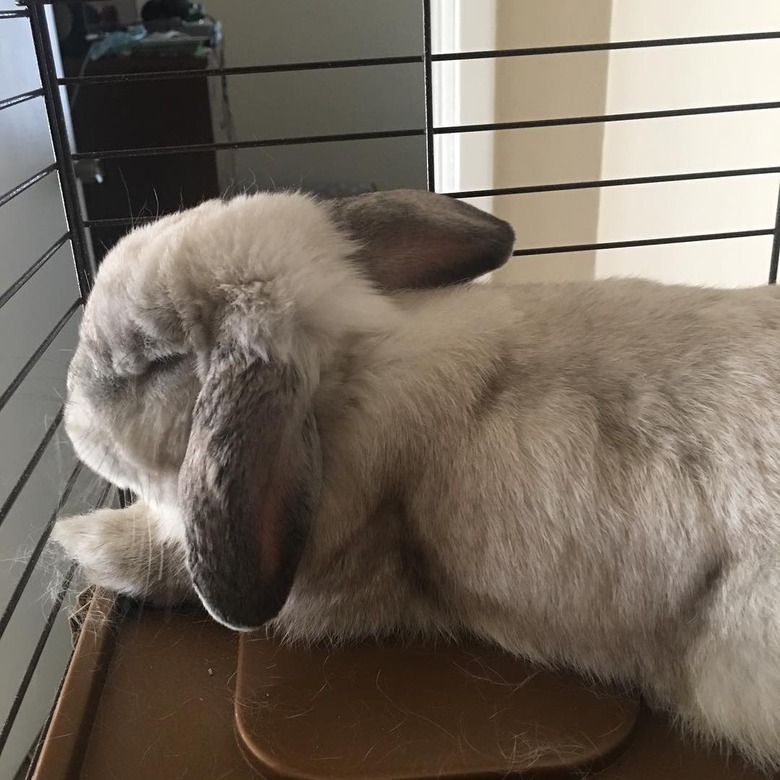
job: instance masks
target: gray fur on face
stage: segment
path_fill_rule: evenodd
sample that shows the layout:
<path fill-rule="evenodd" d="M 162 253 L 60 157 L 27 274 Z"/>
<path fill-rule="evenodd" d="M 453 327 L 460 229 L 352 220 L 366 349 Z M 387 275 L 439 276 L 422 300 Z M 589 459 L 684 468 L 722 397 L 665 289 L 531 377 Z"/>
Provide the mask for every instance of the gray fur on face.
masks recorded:
<path fill-rule="evenodd" d="M 106 260 L 87 311 L 69 388 L 68 430 L 81 457 L 99 473 L 142 492 L 140 510 L 154 544 L 179 551 L 211 613 L 237 628 L 256 625 L 275 613 L 274 626 L 292 639 L 354 638 L 402 633 L 472 634 L 543 663 L 564 664 L 603 678 L 633 682 L 704 737 L 726 740 L 766 767 L 780 763 L 780 296 L 776 289 L 719 291 L 628 281 L 509 287 L 468 285 L 400 292 L 398 288 L 453 280 L 475 257 L 481 273 L 499 258 L 493 229 L 431 194 L 400 194 L 372 197 L 361 215 L 357 199 L 343 208 L 293 195 L 260 196 L 209 204 L 133 235 Z M 63 520 L 57 536 L 100 580 L 127 592 L 144 594 L 144 570 L 134 579 L 126 550 L 139 542 L 99 516 Z M 100 367 L 140 328 L 140 374 L 129 378 Z M 478 251 L 454 256 L 455 275 L 439 273 L 460 229 L 475 232 Z M 166 350 L 188 357 L 148 378 L 151 351 Z M 102 382 L 115 383 L 117 396 L 94 391 Z M 366 277 L 394 292 L 383 295 Z"/>

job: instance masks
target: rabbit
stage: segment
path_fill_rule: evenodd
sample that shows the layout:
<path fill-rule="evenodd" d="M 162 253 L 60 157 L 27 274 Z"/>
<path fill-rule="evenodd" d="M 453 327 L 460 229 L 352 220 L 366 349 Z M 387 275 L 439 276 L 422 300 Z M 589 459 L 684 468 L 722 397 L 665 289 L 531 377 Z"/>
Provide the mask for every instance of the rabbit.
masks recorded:
<path fill-rule="evenodd" d="M 289 191 L 211 201 L 132 231 L 105 257 L 88 300 L 68 378 L 65 425 L 79 459 L 104 478 L 138 496 L 135 504 L 58 521 L 54 537 L 96 583 L 160 605 L 199 600 L 216 620 L 239 632 L 269 626 L 290 641 L 347 640 L 401 635 L 474 636 L 541 664 L 566 666 L 598 679 L 639 687 L 650 702 L 699 735 L 739 751 L 765 769 L 780 766 L 780 299 L 776 288 L 724 290 L 665 285 L 634 279 L 514 285 L 469 283 L 506 263 L 515 242 L 510 225 L 444 195 L 402 189 L 328 201 Z"/>

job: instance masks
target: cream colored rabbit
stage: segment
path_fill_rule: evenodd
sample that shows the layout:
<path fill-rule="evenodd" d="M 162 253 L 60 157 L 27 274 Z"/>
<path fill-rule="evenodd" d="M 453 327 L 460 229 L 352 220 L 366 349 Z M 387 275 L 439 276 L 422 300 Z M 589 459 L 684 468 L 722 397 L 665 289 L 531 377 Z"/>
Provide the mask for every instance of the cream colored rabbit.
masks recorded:
<path fill-rule="evenodd" d="M 105 260 L 88 304 L 70 373 L 66 426 L 80 457 L 97 473 L 140 496 L 133 506 L 61 521 L 56 537 L 97 582 L 135 596 L 169 604 L 196 594 L 216 620 L 241 630 L 271 621 L 290 636 L 347 638 L 403 632 L 470 632 L 540 662 L 569 665 L 604 678 L 638 683 L 655 704 L 671 708 L 698 733 L 735 745 L 765 767 L 780 763 L 780 297 L 774 288 L 721 292 L 632 281 L 516 286 L 457 284 L 503 264 L 512 248 L 510 227 L 444 196 L 402 191 L 328 202 L 288 193 L 210 202 L 133 232 Z"/>

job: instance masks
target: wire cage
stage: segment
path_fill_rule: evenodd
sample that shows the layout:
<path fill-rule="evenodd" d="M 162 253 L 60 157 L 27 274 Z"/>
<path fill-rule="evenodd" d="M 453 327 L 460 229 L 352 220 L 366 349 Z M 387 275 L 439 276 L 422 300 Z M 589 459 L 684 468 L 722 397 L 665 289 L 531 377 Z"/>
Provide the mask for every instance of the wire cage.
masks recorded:
<path fill-rule="evenodd" d="M 51 145 L 43 167 L 26 172 L 19 180 L 6 182 L 0 169 L 0 228 L 3 232 L 3 262 L 0 268 L 0 314 L 2 387 L 0 391 L 0 439 L 15 430 L 8 421 L 24 419 L 26 438 L 14 444 L 0 489 L 0 550 L 17 559 L 0 581 L 0 665 L 4 668 L 0 702 L 0 751 L 12 762 L 0 765 L 0 777 L 13 777 L 21 757 L 31 748 L 30 768 L 36 764 L 35 736 L 18 730 L 20 713 L 35 725 L 34 734 L 46 733 L 45 714 L 57 694 L 57 675 L 43 678 L 38 667 L 79 583 L 74 565 L 59 564 L 55 593 L 41 601 L 40 582 L 51 582 L 51 567 L 46 562 L 47 543 L 57 516 L 77 499 L 82 508 L 120 500 L 107 484 L 85 486 L 82 467 L 57 454 L 64 410 L 60 396 L 65 364 L 50 361 L 53 350 L 72 349 L 81 308 L 91 289 L 98 262 L 106 248 L 133 225 L 158 216 L 129 213 L 95 216 L 79 180 L 79 167 L 139 159 L 152 166 L 178 157 L 197 167 L 209 155 L 253 149 L 315 149 L 337 145 L 413 138 L 420 144 L 419 181 L 452 197 L 475 200 L 702 182 L 780 175 L 780 165 L 677 170 L 654 174 L 562 180 L 486 187 L 447 188 L 447 166 L 452 164 L 442 140 L 485 134 L 552 130 L 558 128 L 672 121 L 686 117 L 762 114 L 780 109 L 780 101 L 750 101 L 589 114 L 448 123 L 437 116 L 437 92 L 446 81 L 446 66 L 524 60 L 560 62 L 565 57 L 598 53 L 632 52 L 780 41 L 780 30 L 591 42 L 462 51 L 436 51 L 432 0 L 415 0 L 420 28 L 412 31 L 419 43 L 416 51 L 377 56 L 231 65 L 222 56 L 197 68 L 177 67 L 175 59 L 156 69 L 116 72 L 88 69 L 86 56 L 76 72 L 64 72 L 54 29 L 53 2 L 42 0 L 6 0 L 0 4 L 0 155 L 5 163 L 22 154 L 24 134 L 8 131 L 21 109 L 36 107 L 44 114 Z M 240 77 L 264 78 L 283 74 L 381 71 L 401 66 L 413 69 L 420 86 L 411 99 L 420 118 L 419 124 L 366 130 L 358 127 L 323 134 L 301 125 L 291 134 L 233 138 L 228 81 Z M 206 141 L 112 145 L 109 138 L 93 148 L 79 143 L 78 119 L 69 116 L 68 100 L 88 100 L 87 91 L 99 87 L 126 89 L 151 83 L 176 85 L 215 84 L 221 92 L 225 132 Z M 644 236 L 613 240 L 515 246 L 515 264 L 526 258 L 759 238 L 767 239 L 766 278 L 776 284 L 780 251 L 780 197 L 770 205 L 776 221 L 759 227 L 673 234 L 654 233 L 651 217 Z M 33 313 L 40 325 L 31 336 L 17 318 L 36 284 L 48 291 Z M 27 653 L 20 663 L 18 643 L 5 652 L 16 653 L 16 664 L 4 667 L 3 652 L 16 632 L 23 637 Z M 51 504 L 43 522 L 30 515 L 28 496 L 35 493 Z M 28 601 L 44 617 L 23 630 L 14 626 Z M 11 38 L 31 51 L 28 59 L 4 56 L 2 51 Z M 34 196 L 48 186 L 55 195 L 56 209 Z M 76 279 L 70 295 L 63 277 L 48 273 L 55 266 Z M 31 235 L 17 247 L 7 236 L 26 231 Z M 67 664 L 67 652 L 60 652 L 59 675 Z M 7 91 L 3 84 L 23 84 L 17 91 Z M 28 431 L 44 432 L 33 442 Z M 77 9 L 82 3 L 62 3 Z"/>

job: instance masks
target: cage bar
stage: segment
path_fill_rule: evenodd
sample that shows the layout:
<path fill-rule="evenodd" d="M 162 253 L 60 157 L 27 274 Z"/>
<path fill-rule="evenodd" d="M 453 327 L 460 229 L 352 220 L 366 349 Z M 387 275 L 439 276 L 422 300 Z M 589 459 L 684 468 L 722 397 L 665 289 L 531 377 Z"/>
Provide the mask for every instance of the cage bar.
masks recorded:
<path fill-rule="evenodd" d="M 542 247 L 514 250 L 512 254 L 517 257 L 578 252 L 640 247 L 708 241 L 738 239 L 774 235 L 774 228 L 764 229 L 700 234 L 681 236 L 671 236 L 646 239 L 559 246 Z"/>
<path fill-rule="evenodd" d="M 433 94 L 432 57 L 432 21 L 430 0 L 423 0 L 422 5 L 423 37 L 423 78 L 425 98 L 424 107 L 426 163 L 426 177 L 427 189 L 431 192 L 435 191 L 435 151 L 434 136 Z"/>
<path fill-rule="evenodd" d="M 636 177 L 565 182 L 552 184 L 485 189 L 445 193 L 451 197 L 462 199 L 491 196 L 520 195 L 575 190 L 679 182 L 780 173 L 780 166 L 768 166 L 770 167 L 736 169 Z"/>
<path fill-rule="evenodd" d="M 777 201 L 775 225 L 773 233 L 773 240 L 770 258 L 770 266 L 768 283 L 771 285 L 777 284 L 778 268 L 778 263 L 780 259 L 780 188 L 779 188 Z"/>
<path fill-rule="evenodd" d="M 16 482 L 9 493 L 0 510 L 0 527 L 1 527 L 16 500 L 21 493 L 41 459 L 46 449 L 51 441 L 63 418 L 64 412 L 64 407 L 61 407 L 46 431 L 41 441 Z"/>
<path fill-rule="evenodd" d="M 14 378 L 7 388 L 0 396 L 0 412 L 29 373 L 74 313 L 82 305 L 82 299 L 80 298 L 74 302 L 62 316 Z"/>
<path fill-rule="evenodd" d="M 496 58 L 538 56 L 568 54 L 638 49 L 725 43 L 780 39 L 780 31 L 761 31 L 763 32 L 681 37 L 577 44 L 537 47 L 529 47 L 434 54 L 432 58 L 433 62 L 445 62 Z"/>
<path fill-rule="evenodd" d="M 9 711 L 0 733 L 0 752 L 4 748 L 11 731 L 45 647 L 47 641 L 71 584 L 77 568 L 77 563 L 71 563 L 58 589 L 56 598 L 47 616 L 45 624 L 38 641 L 35 646 L 28 665 L 13 700 Z"/>
<path fill-rule="evenodd" d="M 178 70 L 123 74 L 104 74 L 61 77 L 56 82 L 61 85 L 89 85 L 111 83 L 127 83 L 139 81 L 155 81 L 185 78 L 204 78 L 230 76 L 285 73 L 397 65 L 418 64 L 423 61 L 421 55 L 315 61 L 248 66 L 233 66 L 210 68 L 199 70 Z"/>
<path fill-rule="evenodd" d="M 575 125 L 672 118 L 716 114 L 780 109 L 780 101 L 768 101 L 768 102 L 733 104 L 647 111 L 596 115 L 589 115 L 493 123 L 471 124 L 433 128 L 435 134 L 466 133 L 553 127 Z"/>
<path fill-rule="evenodd" d="M 34 548 L 18 582 L 0 619 L 0 638 L 1 640 L 19 602 L 29 580 L 49 539 L 60 511 L 68 499 L 83 468 L 83 464 L 78 463 L 71 473 L 61 495 L 56 508 L 50 517 L 44 530 Z"/>
<path fill-rule="evenodd" d="M 424 136 L 424 128 L 304 136 L 271 138 L 253 141 L 219 142 L 214 143 L 174 145 L 131 149 L 120 149 L 76 152 L 72 156 L 72 160 L 91 159 L 98 158 L 102 159 L 135 157 L 182 153 L 222 151 L 228 150 L 341 142 L 376 140 Z"/>
<path fill-rule="evenodd" d="M 4 293 L 0 294 L 0 308 L 1 308 L 44 266 L 69 239 L 69 233 L 65 233 L 48 249 L 44 253 L 38 260 L 13 283 L 9 287 Z"/>
<path fill-rule="evenodd" d="M 42 88 L 36 89 L 1 100 L 0 101 L 0 110 L 11 107 L 41 96 L 44 94 Z"/>
<path fill-rule="evenodd" d="M 56 163 L 52 163 L 0 196 L 0 207 L 3 206 L 57 169 Z"/>
<path fill-rule="evenodd" d="M 80 198 L 68 138 L 68 130 L 57 80 L 57 69 L 51 43 L 44 5 L 34 3 L 29 5 L 30 24 L 51 133 L 57 168 L 59 172 L 64 208 L 72 244 L 77 276 L 82 299 L 86 300 L 92 286 L 95 270 L 82 220 Z"/>

